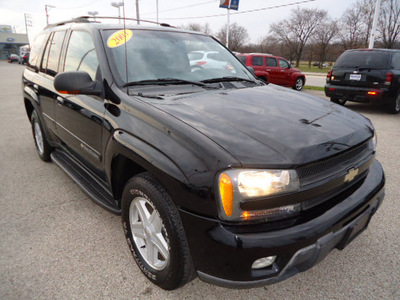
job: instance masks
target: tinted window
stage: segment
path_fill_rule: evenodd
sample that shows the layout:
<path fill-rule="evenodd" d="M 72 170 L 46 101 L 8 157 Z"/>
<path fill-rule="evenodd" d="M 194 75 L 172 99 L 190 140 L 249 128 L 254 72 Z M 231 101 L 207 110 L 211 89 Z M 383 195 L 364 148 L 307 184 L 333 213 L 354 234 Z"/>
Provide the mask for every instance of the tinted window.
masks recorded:
<path fill-rule="evenodd" d="M 395 52 L 397 53 L 393 53 L 392 58 L 392 67 L 397 70 L 400 70 L 400 52 Z"/>
<path fill-rule="evenodd" d="M 286 60 L 282 59 L 279 59 L 279 63 L 282 69 L 283 68 L 289 68 L 289 64 Z"/>
<path fill-rule="evenodd" d="M 276 67 L 278 66 L 277 61 L 275 58 L 267 57 L 266 60 L 266 64 L 267 66 Z"/>
<path fill-rule="evenodd" d="M 52 33 L 49 38 L 48 40 L 45 48 L 44 53 L 41 64 L 40 71 L 45 72 L 47 66 L 49 51 L 51 44 L 51 43 L 54 33 Z"/>
<path fill-rule="evenodd" d="M 96 80 L 96 74 L 99 64 L 94 45 L 93 41 L 89 33 L 81 31 L 73 31 L 71 35 L 66 55 L 64 71 L 85 71 L 91 76 L 92 80 Z"/>
<path fill-rule="evenodd" d="M 253 56 L 252 59 L 252 65 L 255 66 L 263 66 L 264 64 L 263 57 Z"/>
<path fill-rule="evenodd" d="M 29 63 L 29 66 L 33 67 L 37 67 L 38 65 L 38 59 L 40 56 L 42 50 L 42 46 L 46 35 L 47 34 L 44 33 L 40 34 L 36 37 L 34 42 L 31 48 Z"/>
<path fill-rule="evenodd" d="M 383 69 L 387 67 L 389 57 L 389 53 L 385 52 L 375 51 L 352 51 L 350 52 L 346 52 L 341 55 L 338 59 L 335 65 L 336 68 L 366 68 Z"/>
<path fill-rule="evenodd" d="M 58 66 L 61 50 L 65 35 L 65 31 L 57 31 L 59 32 L 55 32 L 52 40 L 47 63 L 46 73 L 52 76 L 56 75 L 58 70 Z"/>

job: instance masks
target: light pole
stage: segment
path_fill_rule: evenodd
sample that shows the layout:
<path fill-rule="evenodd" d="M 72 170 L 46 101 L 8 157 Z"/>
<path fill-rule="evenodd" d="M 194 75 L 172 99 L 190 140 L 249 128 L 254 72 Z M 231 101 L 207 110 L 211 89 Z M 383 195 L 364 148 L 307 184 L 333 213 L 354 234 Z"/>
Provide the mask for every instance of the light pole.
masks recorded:
<path fill-rule="evenodd" d="M 156 15 L 157 19 L 157 23 L 159 23 L 159 9 L 158 0 L 156 0 L 156 8 L 157 14 Z"/>
<path fill-rule="evenodd" d="M 55 8 L 55 6 L 49 5 L 45 5 L 46 17 L 46 21 L 48 26 L 49 24 L 49 16 L 48 12 L 50 9 L 51 8 Z"/>
<path fill-rule="evenodd" d="M 372 28 L 371 31 L 369 45 L 369 49 L 373 49 L 374 45 L 374 42 L 376 33 L 376 29 L 379 17 L 380 12 L 380 8 L 381 0 L 377 0 L 376 2 L 375 11 Z"/>
<path fill-rule="evenodd" d="M 30 45 L 28 31 L 28 26 L 32 26 L 31 15 L 26 13 L 24 14 L 25 20 L 25 24 L 26 32 L 28 40 L 28 45 L 30 51 Z"/>
<path fill-rule="evenodd" d="M 94 22 L 96 22 L 96 15 L 98 15 L 98 12 L 96 11 L 88 11 L 88 14 L 93 16 L 94 18 Z"/>
<path fill-rule="evenodd" d="M 120 7 L 124 5 L 124 3 L 122 2 L 113 2 L 110 4 L 114 7 L 118 8 L 118 11 L 119 23 L 121 23 Z"/>
<path fill-rule="evenodd" d="M 136 0 L 136 10 L 137 20 L 137 24 L 140 24 L 139 8 L 139 0 Z"/>

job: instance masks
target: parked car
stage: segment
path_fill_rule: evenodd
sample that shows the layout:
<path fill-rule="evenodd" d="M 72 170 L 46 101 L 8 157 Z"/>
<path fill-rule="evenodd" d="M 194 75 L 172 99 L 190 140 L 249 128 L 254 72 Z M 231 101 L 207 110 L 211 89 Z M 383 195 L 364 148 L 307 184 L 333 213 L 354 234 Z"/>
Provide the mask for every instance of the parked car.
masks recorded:
<path fill-rule="evenodd" d="M 19 57 L 18 63 L 23 65 L 27 63 L 29 60 L 29 53 L 26 53 L 24 54 Z"/>
<path fill-rule="evenodd" d="M 266 82 L 280 85 L 284 86 L 291 87 L 296 90 L 301 91 L 306 81 L 306 77 L 300 70 L 293 68 L 291 64 L 285 59 L 281 57 L 275 56 L 269 54 L 255 53 L 251 53 L 249 54 L 240 54 L 236 56 L 247 66 L 254 68 L 255 73 L 258 78 Z"/>
<path fill-rule="evenodd" d="M 130 250 L 139 268 L 150 281 L 165 289 L 176 289 L 197 276 L 208 282 L 227 287 L 253 287 L 278 282 L 308 269 L 324 258 L 334 248 L 343 249 L 365 229 L 384 198 L 384 172 L 376 158 L 376 134 L 372 123 L 360 114 L 318 98 L 261 82 L 225 47 L 210 36 L 172 28 L 164 25 L 157 27 L 107 25 L 82 18 L 48 26 L 37 38 L 32 47 L 29 62 L 23 74 L 23 99 L 38 155 L 44 161 L 52 161 L 63 169 L 96 203 L 114 213 L 122 215 L 122 226 Z M 193 70 L 188 56 L 194 46 L 202 51 L 215 51 L 234 69 L 235 75 L 223 68 Z"/>
<path fill-rule="evenodd" d="M 11 54 L 8 58 L 7 61 L 8 59 L 8 63 L 18 62 L 19 60 L 19 56 L 15 54 Z"/>
<path fill-rule="evenodd" d="M 234 71 L 234 69 L 230 63 L 224 60 L 224 56 L 218 51 L 193 51 L 188 54 L 191 67 L 193 71 L 204 69 L 204 68 L 209 69 L 224 69 L 230 71 Z"/>
<path fill-rule="evenodd" d="M 344 105 L 348 101 L 371 103 L 383 103 L 387 105 L 389 112 L 396 114 L 400 112 L 400 50 L 388 49 L 356 49 L 345 51 L 337 60 L 334 66 L 327 76 L 327 82 L 325 86 L 325 95 L 330 98 L 332 102 Z"/>

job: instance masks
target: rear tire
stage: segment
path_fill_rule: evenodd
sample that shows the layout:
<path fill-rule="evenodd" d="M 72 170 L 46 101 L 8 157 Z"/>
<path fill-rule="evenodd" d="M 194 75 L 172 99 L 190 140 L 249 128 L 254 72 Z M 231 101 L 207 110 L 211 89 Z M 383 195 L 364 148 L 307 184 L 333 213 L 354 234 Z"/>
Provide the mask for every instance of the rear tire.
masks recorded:
<path fill-rule="evenodd" d="M 331 102 L 344 106 L 347 101 L 343 99 L 335 98 L 330 98 Z"/>
<path fill-rule="evenodd" d="M 396 114 L 400 113 L 400 92 L 396 99 L 389 104 L 389 113 Z"/>
<path fill-rule="evenodd" d="M 160 183 L 154 177 L 147 173 L 142 173 L 130 179 L 125 186 L 122 197 L 122 222 L 128 245 L 137 264 L 144 275 L 152 282 L 162 288 L 168 290 L 179 288 L 195 278 L 196 274 L 191 258 L 184 230 L 176 207 L 172 200 Z"/>
<path fill-rule="evenodd" d="M 33 136 L 36 148 L 39 156 L 43 161 L 47 162 L 51 161 L 50 154 L 52 152 L 52 148 L 51 147 L 48 143 L 44 130 L 37 113 L 34 109 L 31 116 L 31 123 Z"/>

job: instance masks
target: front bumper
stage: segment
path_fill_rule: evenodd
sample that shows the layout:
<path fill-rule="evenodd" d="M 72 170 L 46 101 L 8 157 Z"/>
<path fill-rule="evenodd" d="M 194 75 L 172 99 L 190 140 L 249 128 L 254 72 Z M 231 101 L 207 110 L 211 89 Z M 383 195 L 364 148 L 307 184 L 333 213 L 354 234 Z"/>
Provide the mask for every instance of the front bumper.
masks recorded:
<path fill-rule="evenodd" d="M 278 282 L 286 279 L 315 265 L 326 257 L 331 250 L 335 248 L 342 249 L 367 227 L 371 217 L 378 209 L 384 197 L 384 175 L 381 165 L 376 161 L 370 168 L 369 173 L 360 187 L 352 195 L 315 218 L 295 226 L 288 226 L 284 229 L 276 230 L 271 230 L 268 224 L 248 225 L 235 225 L 223 224 L 218 220 L 201 217 L 185 211 L 181 210 L 181 216 L 186 233 L 193 261 L 200 279 L 221 286 L 235 288 L 245 288 L 261 286 Z M 260 258 L 275 255 L 279 256 L 272 266 L 263 269 L 255 270 L 251 268 L 254 261 Z"/>
<path fill-rule="evenodd" d="M 383 103 L 389 101 L 389 90 L 386 88 L 377 88 L 375 89 L 371 88 L 367 88 L 346 86 L 334 85 L 327 83 L 325 86 L 325 94 L 327 97 L 334 98 L 343 99 L 349 101 L 359 102 L 366 103 Z M 367 94 L 370 92 L 374 93 L 376 94 Z"/>

